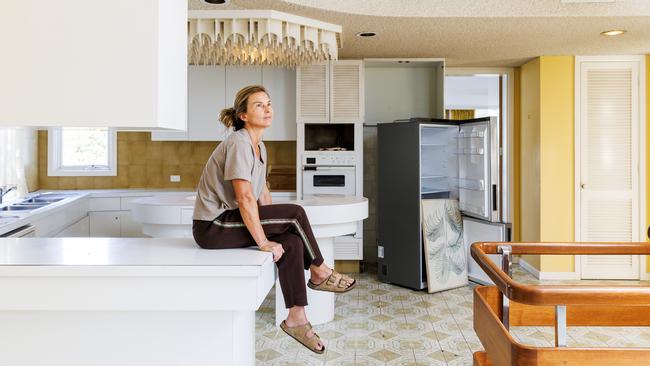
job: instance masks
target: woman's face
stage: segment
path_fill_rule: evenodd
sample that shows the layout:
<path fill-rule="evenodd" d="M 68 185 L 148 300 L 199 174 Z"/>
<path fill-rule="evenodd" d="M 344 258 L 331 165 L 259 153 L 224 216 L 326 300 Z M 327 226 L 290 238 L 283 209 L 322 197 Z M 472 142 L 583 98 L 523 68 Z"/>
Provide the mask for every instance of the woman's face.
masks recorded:
<path fill-rule="evenodd" d="M 246 123 L 249 127 L 266 128 L 271 127 L 273 116 L 273 110 L 271 104 L 271 100 L 265 92 L 257 92 L 248 96 L 247 111 L 240 116 L 240 119 Z"/>

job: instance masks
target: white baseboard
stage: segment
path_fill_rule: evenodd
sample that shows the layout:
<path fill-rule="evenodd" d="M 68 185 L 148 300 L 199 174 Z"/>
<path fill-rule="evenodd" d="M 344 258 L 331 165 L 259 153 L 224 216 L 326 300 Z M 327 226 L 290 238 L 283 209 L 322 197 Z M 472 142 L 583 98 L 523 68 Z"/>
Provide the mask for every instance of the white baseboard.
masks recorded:
<path fill-rule="evenodd" d="M 540 272 L 540 280 L 580 280 L 580 274 L 577 272 Z"/>
<path fill-rule="evenodd" d="M 530 264 L 526 262 L 526 260 L 520 257 L 519 264 L 521 267 L 532 275 L 539 280 L 579 280 L 580 276 L 578 272 L 541 272 L 536 268 Z"/>

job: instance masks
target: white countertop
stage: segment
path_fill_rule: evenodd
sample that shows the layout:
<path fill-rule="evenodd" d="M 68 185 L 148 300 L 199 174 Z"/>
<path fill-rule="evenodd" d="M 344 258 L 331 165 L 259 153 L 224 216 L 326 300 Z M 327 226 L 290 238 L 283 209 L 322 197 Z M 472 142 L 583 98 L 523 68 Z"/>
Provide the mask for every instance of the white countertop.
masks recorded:
<path fill-rule="evenodd" d="M 89 190 L 41 190 L 29 193 L 27 197 L 44 193 L 64 193 L 73 195 L 69 198 L 29 212 L 19 211 L 0 212 L 0 235 L 4 234 L 28 224 L 38 219 L 51 214 L 66 207 L 80 199 L 85 198 L 137 197 L 155 196 L 165 200 L 165 197 L 181 197 L 194 196 L 196 192 L 185 189 L 93 189 Z M 273 191 L 271 195 L 279 200 L 291 199 L 295 196 L 295 192 L 287 191 Z M 2 206 L 9 205 L 14 202 L 18 202 L 22 199 L 6 200 Z"/>
<path fill-rule="evenodd" d="M 126 276 L 185 277 L 199 276 L 216 277 L 257 277 L 272 264 L 272 257 L 270 253 L 260 251 L 254 247 L 238 249 L 206 250 L 197 246 L 192 238 L 0 238 L 0 276 L 11 277 L 53 276 L 92 277 L 122 277 Z"/>
<path fill-rule="evenodd" d="M 253 266 L 261 265 L 271 258 L 270 253 L 260 251 L 255 248 L 212 250 L 201 249 L 192 239 L 187 238 L 87 238 L 0 238 L 0 266 L 93 266 L 97 265 L 106 266 Z"/>

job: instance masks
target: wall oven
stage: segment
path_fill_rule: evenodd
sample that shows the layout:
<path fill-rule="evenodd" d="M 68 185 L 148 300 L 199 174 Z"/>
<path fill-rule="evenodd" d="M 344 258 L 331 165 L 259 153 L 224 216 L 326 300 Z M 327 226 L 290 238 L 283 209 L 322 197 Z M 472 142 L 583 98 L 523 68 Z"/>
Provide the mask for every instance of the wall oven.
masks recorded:
<path fill-rule="evenodd" d="M 356 194 L 355 167 L 353 166 L 303 166 L 303 195 L 350 195 L 354 196 Z"/>

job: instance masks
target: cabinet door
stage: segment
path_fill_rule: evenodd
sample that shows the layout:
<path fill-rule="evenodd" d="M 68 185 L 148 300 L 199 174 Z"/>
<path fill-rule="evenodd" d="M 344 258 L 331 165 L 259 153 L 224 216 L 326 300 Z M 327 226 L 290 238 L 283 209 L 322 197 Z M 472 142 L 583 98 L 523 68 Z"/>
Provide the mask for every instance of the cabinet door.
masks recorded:
<path fill-rule="evenodd" d="M 120 214 L 121 237 L 146 237 L 142 231 L 142 225 L 140 222 L 134 221 L 131 215 L 131 211 L 122 211 Z"/>
<path fill-rule="evenodd" d="M 55 237 L 89 237 L 89 218 L 90 217 L 86 216 L 81 219 L 67 227 L 57 234 L 56 233 Z"/>
<path fill-rule="evenodd" d="M 336 122 L 349 123 L 358 123 L 363 122 L 363 107 L 364 103 L 363 84 L 363 60 L 341 60 L 339 61 L 331 61 L 330 66 L 330 74 L 329 78 L 330 84 L 330 98 L 331 102 L 330 109 L 330 121 L 336 123 Z"/>
<path fill-rule="evenodd" d="M 330 105 L 329 96 L 329 71 L 328 62 L 320 63 L 302 66 L 298 67 L 296 71 L 296 117 L 297 123 L 325 123 L 329 122 Z"/>
<path fill-rule="evenodd" d="M 89 237 L 121 237 L 120 220 L 120 211 L 104 211 L 102 212 L 89 212 Z"/>
<path fill-rule="evenodd" d="M 264 141 L 271 141 L 275 140 L 280 141 L 296 140 L 296 89 L 296 75 L 295 71 L 282 68 L 264 66 L 262 70 L 262 83 L 269 93 L 272 101 L 274 116 L 272 126 L 265 131 L 264 136 Z"/>
<path fill-rule="evenodd" d="M 189 66 L 188 71 L 188 116 L 189 140 L 194 141 L 222 141 L 225 137 L 225 128 L 219 120 L 219 114 L 226 104 L 225 98 L 226 92 L 226 78 L 224 66 Z"/>

